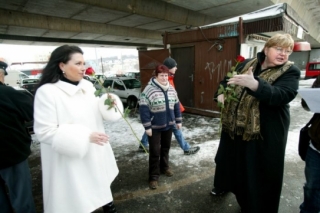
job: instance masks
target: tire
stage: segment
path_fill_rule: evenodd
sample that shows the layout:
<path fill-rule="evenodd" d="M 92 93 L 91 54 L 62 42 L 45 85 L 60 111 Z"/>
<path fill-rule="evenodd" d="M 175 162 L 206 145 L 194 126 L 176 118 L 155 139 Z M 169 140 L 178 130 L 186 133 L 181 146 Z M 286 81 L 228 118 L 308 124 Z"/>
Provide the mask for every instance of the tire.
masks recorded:
<path fill-rule="evenodd" d="M 127 100 L 127 105 L 129 109 L 133 109 L 136 108 L 137 104 L 137 98 L 135 97 L 129 97 Z"/>

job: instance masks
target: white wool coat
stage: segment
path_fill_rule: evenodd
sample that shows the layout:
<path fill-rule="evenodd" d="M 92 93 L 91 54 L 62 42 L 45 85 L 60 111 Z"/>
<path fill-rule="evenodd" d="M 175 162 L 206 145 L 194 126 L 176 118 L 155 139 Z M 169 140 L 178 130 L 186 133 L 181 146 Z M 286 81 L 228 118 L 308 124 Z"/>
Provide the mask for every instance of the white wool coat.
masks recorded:
<path fill-rule="evenodd" d="M 41 144 L 41 154 L 43 186 L 44 213 L 89 213 L 113 200 L 110 185 L 119 172 L 113 152 L 109 143 L 103 146 L 98 145 L 90 142 L 89 137 L 92 132 L 100 132 L 105 133 L 102 116 L 98 108 L 99 99 L 94 96 L 95 89 L 91 83 L 86 80 L 81 80 L 77 86 L 61 81 L 51 84 L 46 84 L 40 87 L 36 92 L 34 109 L 34 130 L 38 139 Z"/>

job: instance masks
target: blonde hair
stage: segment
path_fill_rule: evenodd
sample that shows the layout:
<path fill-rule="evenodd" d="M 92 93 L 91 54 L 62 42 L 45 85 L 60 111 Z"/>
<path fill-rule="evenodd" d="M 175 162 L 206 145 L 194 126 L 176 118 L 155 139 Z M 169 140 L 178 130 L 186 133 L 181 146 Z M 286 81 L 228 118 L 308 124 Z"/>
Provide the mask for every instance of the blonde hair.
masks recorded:
<path fill-rule="evenodd" d="M 276 46 L 280 47 L 289 48 L 292 50 L 294 46 L 294 41 L 291 35 L 289 34 L 277 34 L 273 36 L 266 42 L 264 47 L 263 50 L 267 47 L 268 48 Z"/>

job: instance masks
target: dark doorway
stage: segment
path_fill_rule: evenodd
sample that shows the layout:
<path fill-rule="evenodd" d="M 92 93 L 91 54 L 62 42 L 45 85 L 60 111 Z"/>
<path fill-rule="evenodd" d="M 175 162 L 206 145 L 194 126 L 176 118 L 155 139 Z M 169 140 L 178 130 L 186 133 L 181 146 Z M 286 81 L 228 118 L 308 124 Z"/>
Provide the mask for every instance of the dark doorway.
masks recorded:
<path fill-rule="evenodd" d="M 192 45 L 191 47 L 187 47 L 171 48 L 171 57 L 176 60 L 178 69 L 176 72 L 174 80 L 175 86 L 178 93 L 178 96 L 181 103 L 185 106 L 190 107 L 194 107 L 194 66 L 195 68 L 194 61 L 195 61 L 194 56 L 194 48 Z"/>

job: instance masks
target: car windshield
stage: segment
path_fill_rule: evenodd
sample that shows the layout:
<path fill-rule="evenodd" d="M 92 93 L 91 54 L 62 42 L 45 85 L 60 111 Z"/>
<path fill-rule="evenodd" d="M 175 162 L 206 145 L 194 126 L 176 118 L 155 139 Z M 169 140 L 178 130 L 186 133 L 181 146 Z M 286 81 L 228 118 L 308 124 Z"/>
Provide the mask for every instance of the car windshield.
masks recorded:
<path fill-rule="evenodd" d="M 30 78 L 27 76 L 29 75 L 24 74 L 19 74 L 19 78 L 22 79 Z"/>
<path fill-rule="evenodd" d="M 127 79 L 122 81 L 124 82 L 124 83 L 127 89 L 141 88 L 141 84 L 139 80 L 133 79 Z"/>
<path fill-rule="evenodd" d="M 97 74 L 94 76 L 98 79 L 101 79 L 106 80 L 106 76 L 105 75 Z"/>

